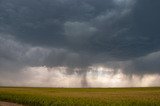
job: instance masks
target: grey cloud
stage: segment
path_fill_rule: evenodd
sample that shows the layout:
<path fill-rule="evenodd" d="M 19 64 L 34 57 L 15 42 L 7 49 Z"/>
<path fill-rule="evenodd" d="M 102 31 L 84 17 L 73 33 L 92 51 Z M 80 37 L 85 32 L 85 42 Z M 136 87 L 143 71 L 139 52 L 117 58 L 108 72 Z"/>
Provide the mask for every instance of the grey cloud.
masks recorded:
<path fill-rule="evenodd" d="M 27 48 L 23 48 L 23 46 L 21 45 L 19 45 L 19 43 L 14 41 L 13 39 L 14 38 L 7 35 L 3 36 L 2 35 L 4 34 L 0 34 L 0 69 L 1 71 L 5 71 L 9 70 L 7 71 L 13 70 L 13 71 L 18 69 L 19 68 L 24 66 L 25 65 L 21 64 L 22 56 L 25 52 Z"/>
<path fill-rule="evenodd" d="M 0 71 L 10 71 L 12 72 L 19 71 L 25 67 L 30 66 L 43 66 L 44 64 L 44 60 L 48 55 L 52 51 L 46 48 L 38 47 L 33 47 L 27 44 L 22 43 L 18 41 L 13 37 L 9 35 L 4 34 L 0 34 Z"/>
<path fill-rule="evenodd" d="M 0 37 L 0 61 L 1 59 L 0 64 L 1 68 L 0 71 L 11 71 L 12 69 L 12 72 L 17 70 L 17 71 L 24 67 L 30 66 L 34 67 L 38 66 L 57 67 L 57 66 L 61 67 L 61 66 L 70 68 L 70 69 L 86 67 L 87 68 L 90 64 L 91 61 L 87 55 L 85 57 L 85 53 L 84 55 L 80 54 L 64 49 L 51 48 L 43 47 L 33 46 L 23 43 L 23 44 L 12 37 L 11 36 L 2 34 Z"/>
<path fill-rule="evenodd" d="M 147 73 L 148 74 L 159 73 L 160 71 L 159 67 L 160 63 L 160 52 L 154 52 L 156 53 L 152 53 L 146 56 L 130 61 L 124 68 L 123 70 L 125 70 L 127 74 L 128 73 L 134 73 L 138 74 L 139 73 L 143 74 Z"/>
<path fill-rule="evenodd" d="M 160 51 L 156 52 L 155 52 L 141 57 L 125 61 L 109 61 L 105 63 L 101 63 L 102 66 L 105 67 L 109 68 L 114 69 L 115 74 L 117 72 L 119 71 L 117 70 L 121 70 L 124 73 L 128 75 L 132 75 L 132 74 L 144 76 L 142 75 L 147 74 L 159 74 L 160 72 L 159 68 L 160 62 Z"/>
<path fill-rule="evenodd" d="M 69 41 L 70 42 L 76 44 L 83 44 L 83 43 L 88 41 L 89 38 L 93 35 L 94 35 L 94 34 L 97 30 L 96 28 L 91 26 L 87 23 L 81 22 L 66 22 L 64 25 L 65 32 L 64 32 L 66 36 Z"/>
<path fill-rule="evenodd" d="M 1 59 L 0 63 L 1 67 L 7 64 L 13 65 L 18 64 L 21 66 L 42 66 L 44 65 L 48 67 L 61 66 L 65 66 L 71 68 L 70 70 L 77 68 L 83 68 L 82 72 L 85 72 L 89 66 L 96 64 L 103 64 L 107 63 L 114 61 L 113 64 L 122 61 L 123 65 L 114 66 L 119 67 L 126 71 L 130 71 L 137 72 L 158 72 L 158 65 L 155 67 L 148 67 L 148 64 L 152 64 L 151 59 L 147 64 L 145 58 L 143 61 L 142 57 L 160 50 L 160 46 L 159 44 L 160 40 L 159 21 L 160 17 L 159 12 L 160 2 L 157 0 L 109 0 L 34 0 L 30 1 L 26 0 L 1 0 L 0 5 L 0 32 L 5 35 L 0 35 L 0 51 Z M 5 38 L 5 42 L 3 39 L 6 34 L 8 34 L 14 38 Z M 131 67 L 132 70 L 130 70 L 126 67 Z M 159 64 L 160 62 L 156 60 L 154 60 Z M 112 67 L 112 63 L 108 65 Z M 8 61 L 5 63 L 1 61 Z M 141 67 L 147 67 L 143 69 Z"/>

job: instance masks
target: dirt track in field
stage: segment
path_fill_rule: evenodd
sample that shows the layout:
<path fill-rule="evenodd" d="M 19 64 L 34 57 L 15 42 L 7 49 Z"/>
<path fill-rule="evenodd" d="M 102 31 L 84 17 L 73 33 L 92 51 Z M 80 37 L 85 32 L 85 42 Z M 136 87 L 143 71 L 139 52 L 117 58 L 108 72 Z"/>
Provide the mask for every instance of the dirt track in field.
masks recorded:
<path fill-rule="evenodd" d="M 0 106 L 23 106 L 25 105 L 16 104 L 16 103 L 4 102 L 0 101 Z"/>

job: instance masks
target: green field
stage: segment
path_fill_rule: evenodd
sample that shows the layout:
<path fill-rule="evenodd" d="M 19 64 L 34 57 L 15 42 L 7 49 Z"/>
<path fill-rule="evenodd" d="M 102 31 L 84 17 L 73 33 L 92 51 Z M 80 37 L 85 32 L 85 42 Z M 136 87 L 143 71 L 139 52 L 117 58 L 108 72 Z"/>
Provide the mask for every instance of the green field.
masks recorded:
<path fill-rule="evenodd" d="M 22 88 L 0 87 L 0 101 L 4 101 L 13 102 L 30 106 L 160 106 L 160 87 L 146 88 Z"/>

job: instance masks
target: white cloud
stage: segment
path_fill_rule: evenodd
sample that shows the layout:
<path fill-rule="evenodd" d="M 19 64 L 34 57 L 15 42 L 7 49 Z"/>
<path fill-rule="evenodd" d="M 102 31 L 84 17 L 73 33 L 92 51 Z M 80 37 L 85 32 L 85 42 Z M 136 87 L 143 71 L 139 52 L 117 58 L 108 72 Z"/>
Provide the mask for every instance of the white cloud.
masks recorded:
<path fill-rule="evenodd" d="M 56 67 L 48 69 L 48 68 L 44 66 L 45 67 L 31 67 L 25 68 L 20 72 L 18 74 L 10 73 L 1 73 L 0 76 L 0 83 L 1 85 L 18 86 L 26 86 L 45 87 L 83 87 L 81 83 L 83 83 L 81 81 L 83 80 L 83 76 L 81 76 L 76 73 L 69 75 L 65 74 L 66 68 L 64 67 Z M 135 75 L 129 76 L 126 75 L 119 70 L 118 72 L 114 73 L 114 71 L 110 69 L 100 67 L 96 68 L 96 73 L 93 68 L 93 66 L 91 70 L 87 72 L 86 76 L 87 84 L 88 82 L 88 87 L 142 87 L 155 86 L 159 86 L 160 84 L 160 75 L 156 74 L 146 74 L 142 76 Z"/>

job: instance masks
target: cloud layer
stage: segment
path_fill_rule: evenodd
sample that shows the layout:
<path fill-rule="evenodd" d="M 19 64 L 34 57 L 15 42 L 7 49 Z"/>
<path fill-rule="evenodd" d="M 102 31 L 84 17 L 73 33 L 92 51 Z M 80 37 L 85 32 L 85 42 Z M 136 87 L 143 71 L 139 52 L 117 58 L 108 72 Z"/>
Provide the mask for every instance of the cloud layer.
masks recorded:
<path fill-rule="evenodd" d="M 141 76 L 149 74 L 160 74 L 159 64 L 160 66 L 160 29 L 159 31 L 160 23 L 160 16 L 159 14 L 160 4 L 159 0 L 118 0 L 46 0 L 34 0 L 30 1 L 24 0 L 16 0 L 12 1 L 8 0 L 1 0 L 0 3 L 0 73 L 17 73 L 29 67 L 42 67 L 44 66 L 48 68 L 61 67 L 65 67 L 65 75 L 74 75 L 76 73 L 84 79 L 81 82 L 85 87 L 87 74 L 90 70 L 90 67 L 101 66 L 113 69 L 115 73 L 120 69 L 124 75 L 134 75 Z"/>

